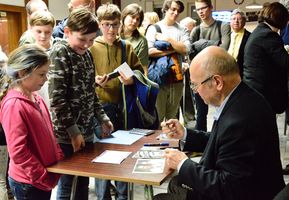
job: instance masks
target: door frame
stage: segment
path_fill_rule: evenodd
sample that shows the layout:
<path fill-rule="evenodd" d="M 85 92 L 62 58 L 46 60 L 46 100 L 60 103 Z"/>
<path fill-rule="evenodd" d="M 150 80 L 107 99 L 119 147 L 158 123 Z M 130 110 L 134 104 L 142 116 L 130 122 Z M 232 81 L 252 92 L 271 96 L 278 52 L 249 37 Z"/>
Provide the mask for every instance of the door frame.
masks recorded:
<path fill-rule="evenodd" d="M 22 33 L 26 31 L 27 29 L 27 18 L 26 11 L 24 7 L 14 6 L 4 4 L 0 4 L 0 10 L 6 12 L 4 11 L 17 13 L 19 14 L 21 19 L 20 30 Z"/>

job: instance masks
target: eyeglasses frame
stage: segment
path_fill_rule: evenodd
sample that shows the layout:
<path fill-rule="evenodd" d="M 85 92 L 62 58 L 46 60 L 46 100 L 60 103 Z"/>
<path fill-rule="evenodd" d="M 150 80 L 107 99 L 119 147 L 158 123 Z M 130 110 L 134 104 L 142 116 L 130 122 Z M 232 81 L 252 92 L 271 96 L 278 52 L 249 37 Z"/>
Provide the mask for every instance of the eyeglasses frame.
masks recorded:
<path fill-rule="evenodd" d="M 199 84 L 195 84 L 191 82 L 190 83 L 190 87 L 195 93 L 197 91 L 200 86 L 204 84 L 210 80 L 215 76 L 213 75 L 212 75 L 208 77 L 200 83 Z"/>

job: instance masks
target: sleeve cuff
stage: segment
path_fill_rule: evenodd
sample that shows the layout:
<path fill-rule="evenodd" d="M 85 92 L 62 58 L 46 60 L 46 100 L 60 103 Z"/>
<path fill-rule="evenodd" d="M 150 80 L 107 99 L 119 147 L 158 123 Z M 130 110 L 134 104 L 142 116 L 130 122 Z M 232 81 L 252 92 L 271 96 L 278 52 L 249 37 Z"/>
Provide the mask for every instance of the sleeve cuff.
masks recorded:
<path fill-rule="evenodd" d="M 81 132 L 76 124 L 73 125 L 66 129 L 66 130 L 70 137 L 73 137 L 79 135 Z"/>
<path fill-rule="evenodd" d="M 178 174 L 184 162 L 188 159 L 190 158 L 186 158 L 184 159 L 178 164 L 177 168 Z"/>

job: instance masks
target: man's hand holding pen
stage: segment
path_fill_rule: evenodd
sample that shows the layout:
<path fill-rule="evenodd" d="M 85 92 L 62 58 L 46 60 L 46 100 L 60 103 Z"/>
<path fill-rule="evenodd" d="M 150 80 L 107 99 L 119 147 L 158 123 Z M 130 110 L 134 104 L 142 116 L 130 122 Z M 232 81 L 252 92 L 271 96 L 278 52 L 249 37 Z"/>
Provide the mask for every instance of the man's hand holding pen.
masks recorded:
<path fill-rule="evenodd" d="M 182 139 L 185 131 L 183 126 L 181 124 L 177 119 L 169 119 L 168 121 L 164 120 L 161 124 L 162 132 L 167 135 L 168 138 Z"/>
<path fill-rule="evenodd" d="M 164 120 L 161 124 L 162 132 L 167 135 L 168 138 L 183 139 L 185 131 L 185 129 L 181 123 L 176 119 L 171 119 L 169 120 Z M 165 150 L 165 154 L 164 156 L 166 159 L 166 164 L 169 168 L 174 169 L 178 169 L 178 171 L 180 167 L 185 160 L 189 158 L 187 156 L 185 153 L 175 149 L 168 148 Z"/>

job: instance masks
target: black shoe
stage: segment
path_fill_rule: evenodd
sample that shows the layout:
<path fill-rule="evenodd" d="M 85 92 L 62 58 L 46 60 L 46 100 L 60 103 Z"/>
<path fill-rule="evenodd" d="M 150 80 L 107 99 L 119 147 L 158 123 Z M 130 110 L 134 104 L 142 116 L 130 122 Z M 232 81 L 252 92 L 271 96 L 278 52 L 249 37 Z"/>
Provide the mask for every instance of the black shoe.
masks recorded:
<path fill-rule="evenodd" d="M 289 175 L 289 163 L 288 166 L 287 164 L 283 170 L 283 175 Z"/>

